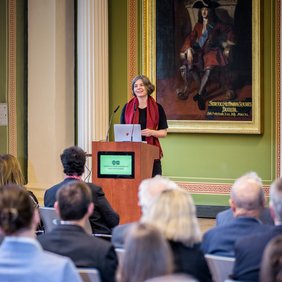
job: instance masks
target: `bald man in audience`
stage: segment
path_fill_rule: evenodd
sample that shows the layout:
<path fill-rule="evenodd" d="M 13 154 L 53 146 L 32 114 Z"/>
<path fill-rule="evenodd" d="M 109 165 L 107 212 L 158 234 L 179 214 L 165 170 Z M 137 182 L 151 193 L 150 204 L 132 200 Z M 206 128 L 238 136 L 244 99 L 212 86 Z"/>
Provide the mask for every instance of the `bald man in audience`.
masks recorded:
<path fill-rule="evenodd" d="M 143 180 L 140 184 L 138 193 L 139 203 L 138 203 L 141 209 L 142 214 L 145 214 L 148 210 L 150 206 L 154 203 L 155 199 L 159 196 L 162 191 L 172 189 L 179 189 L 179 186 L 174 182 L 160 175 L 156 175 L 155 177 Z M 112 234 L 112 241 L 113 245 L 117 248 L 124 248 L 124 240 L 127 233 L 131 224 L 131 223 L 127 224 L 120 225 L 114 228 Z"/>
<path fill-rule="evenodd" d="M 103 282 L 110 282 L 115 281 L 115 274 L 118 263 L 117 256 L 113 247 L 110 243 L 106 241 L 87 234 L 84 227 L 90 216 L 93 212 L 94 206 L 92 199 L 91 191 L 87 184 L 81 181 L 73 181 L 68 183 L 57 191 L 56 200 L 54 207 L 59 216 L 62 220 L 61 225 L 59 225 L 49 232 L 44 235 L 39 236 L 38 239 L 42 246 L 45 250 L 71 258 L 77 267 L 92 268 L 97 268 Z"/>
<path fill-rule="evenodd" d="M 215 227 L 205 233 L 202 242 L 202 249 L 204 253 L 230 257 L 234 257 L 234 247 L 236 240 L 248 235 L 259 233 L 271 228 L 271 225 L 263 225 L 259 219 L 260 212 L 264 207 L 264 195 L 261 180 L 255 172 L 250 172 L 237 179 L 231 189 L 231 193 L 229 203 L 235 218 L 228 224 Z"/>
<path fill-rule="evenodd" d="M 271 185 L 270 190 L 270 210 L 272 215 L 274 219 L 275 226 L 269 230 L 261 234 L 254 234 L 237 241 L 235 245 L 235 256 L 236 260 L 234 268 L 234 279 L 242 281 L 259 281 L 259 277 L 260 267 L 264 250 L 268 242 L 273 238 L 277 236 L 282 235 L 282 178 L 279 178 Z"/>

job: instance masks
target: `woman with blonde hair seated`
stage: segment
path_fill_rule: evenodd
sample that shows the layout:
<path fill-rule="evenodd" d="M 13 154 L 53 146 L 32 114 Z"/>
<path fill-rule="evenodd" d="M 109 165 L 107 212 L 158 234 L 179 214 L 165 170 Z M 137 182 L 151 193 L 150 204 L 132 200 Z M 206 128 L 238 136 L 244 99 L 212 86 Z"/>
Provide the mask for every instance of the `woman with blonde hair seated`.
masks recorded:
<path fill-rule="evenodd" d="M 200 248 L 201 235 L 199 225 L 196 216 L 196 209 L 191 196 L 189 193 L 181 189 L 163 191 L 150 208 L 148 212 L 142 217 L 142 222 L 150 223 L 159 229 L 168 241 L 172 250 L 174 258 L 174 273 L 185 273 L 191 275 L 200 281 L 212 281 L 210 272 L 204 256 Z"/>
<path fill-rule="evenodd" d="M 0 186 L 8 184 L 15 184 L 19 185 L 23 187 L 26 183 L 19 163 L 17 159 L 17 158 L 10 154 L 1 154 L 0 157 Z M 35 195 L 30 191 L 28 191 L 29 194 L 31 198 L 34 202 L 36 207 L 38 205 L 38 201 Z"/>
<path fill-rule="evenodd" d="M 19 163 L 16 157 L 10 154 L 1 154 L 0 157 L 0 186 L 8 184 L 16 184 L 20 186 L 25 188 L 24 186 L 26 183 L 24 176 L 23 176 L 21 168 Z M 34 203 L 35 206 L 38 206 L 38 201 L 36 197 L 31 191 L 27 191 L 29 195 Z"/>
<path fill-rule="evenodd" d="M 157 228 L 149 224 L 143 223 L 136 223 L 131 226 L 125 240 L 125 254 L 121 264 L 118 269 L 117 278 L 117 282 L 143 282 L 148 279 L 172 273 L 172 267 L 173 267 L 171 251 L 165 239 Z"/>
<path fill-rule="evenodd" d="M 79 282 L 81 280 L 72 261 L 70 259 L 44 251 L 35 238 L 35 230 L 39 220 L 39 215 L 37 210 L 34 206 L 27 192 L 21 187 L 14 184 L 11 184 L 0 187 L 0 231 L 5 237 L 0 247 L 0 281 L 19 281 L 24 282 L 31 281 L 74 282 Z"/>
<path fill-rule="evenodd" d="M 38 208 L 39 204 L 38 200 L 34 194 L 30 191 L 26 190 L 24 186 L 26 183 L 24 176 L 23 176 L 21 168 L 17 158 L 10 154 L 1 154 L 0 157 L 0 186 L 8 184 L 16 184 L 18 185 L 27 191 L 34 205 L 34 207 Z M 44 229 L 43 224 L 41 220 L 37 228 L 37 234 L 42 234 Z"/>

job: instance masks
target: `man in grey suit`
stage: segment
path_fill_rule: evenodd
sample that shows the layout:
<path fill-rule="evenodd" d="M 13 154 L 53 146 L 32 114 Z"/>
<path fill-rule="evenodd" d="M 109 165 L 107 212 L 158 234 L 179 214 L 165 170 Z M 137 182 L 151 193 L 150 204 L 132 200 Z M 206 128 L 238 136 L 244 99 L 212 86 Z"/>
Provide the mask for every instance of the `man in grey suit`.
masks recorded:
<path fill-rule="evenodd" d="M 71 258 L 77 267 L 98 268 L 102 281 L 115 281 L 115 274 L 118 262 L 116 253 L 112 245 L 106 241 L 87 234 L 84 228 L 86 222 L 93 212 L 94 206 L 90 189 L 87 184 L 81 181 L 74 181 L 66 183 L 66 185 L 58 190 L 54 207 L 62 220 L 61 225 L 59 225 L 49 232 L 44 235 L 39 236 L 38 239 L 42 246 L 45 250 Z"/>
<path fill-rule="evenodd" d="M 265 231 L 270 226 L 262 224 L 258 219 L 261 211 L 264 207 L 264 197 L 261 180 L 256 173 L 252 172 L 244 175 L 236 180 L 231 189 L 231 193 L 229 203 L 234 216 L 234 219 L 228 224 L 215 227 L 204 234 L 202 245 L 202 250 L 206 253 L 230 257 L 234 257 L 234 244 L 238 239 L 248 235 Z"/>
<path fill-rule="evenodd" d="M 147 212 L 149 208 L 162 191 L 172 189 L 179 189 L 179 186 L 174 182 L 167 178 L 157 175 L 155 177 L 143 180 L 139 186 L 138 199 L 139 197 L 139 205 L 141 209 L 143 216 Z M 113 229 L 112 236 L 112 241 L 113 245 L 117 248 L 124 248 L 124 241 L 127 233 L 132 224 L 128 222 L 128 224 L 119 225 Z"/>

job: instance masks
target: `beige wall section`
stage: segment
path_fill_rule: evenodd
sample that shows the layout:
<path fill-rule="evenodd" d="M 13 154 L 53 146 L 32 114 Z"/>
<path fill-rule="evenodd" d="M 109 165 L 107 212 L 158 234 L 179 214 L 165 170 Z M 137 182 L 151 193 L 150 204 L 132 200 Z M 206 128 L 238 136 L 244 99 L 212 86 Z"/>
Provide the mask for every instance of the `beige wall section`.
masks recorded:
<path fill-rule="evenodd" d="M 74 144 L 74 9 L 74 5 L 72 0 L 29 0 L 28 3 L 28 184 L 28 188 L 36 193 L 40 201 L 42 201 L 44 190 L 62 179 L 63 175 L 59 157 L 60 154 L 65 147 Z"/>

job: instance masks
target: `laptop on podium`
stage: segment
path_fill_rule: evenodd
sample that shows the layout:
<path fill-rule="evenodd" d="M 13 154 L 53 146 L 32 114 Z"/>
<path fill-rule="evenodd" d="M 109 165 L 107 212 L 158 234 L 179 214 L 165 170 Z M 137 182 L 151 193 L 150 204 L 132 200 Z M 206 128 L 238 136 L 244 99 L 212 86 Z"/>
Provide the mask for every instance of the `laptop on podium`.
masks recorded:
<path fill-rule="evenodd" d="M 114 124 L 114 138 L 115 142 L 142 142 L 141 132 L 141 128 L 140 124 Z"/>

